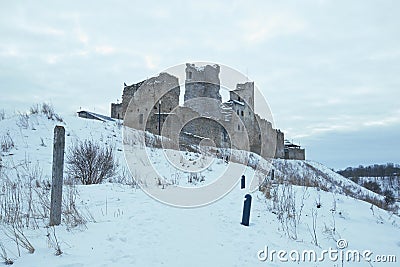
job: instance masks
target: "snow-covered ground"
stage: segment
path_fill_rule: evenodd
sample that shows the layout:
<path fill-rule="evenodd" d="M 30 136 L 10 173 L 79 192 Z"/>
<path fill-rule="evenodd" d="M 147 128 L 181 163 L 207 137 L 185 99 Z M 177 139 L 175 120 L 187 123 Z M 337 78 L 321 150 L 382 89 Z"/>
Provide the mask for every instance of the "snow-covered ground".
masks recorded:
<path fill-rule="evenodd" d="M 14 266 L 204 266 L 395 266 L 399 263 L 365 262 L 362 256 L 359 263 L 335 260 L 336 255 L 333 250 L 337 249 L 337 240 L 342 245 L 347 242 L 347 247 L 340 251 L 358 250 L 373 260 L 379 255 L 394 255 L 400 262 L 400 222 L 399 217 L 363 201 L 344 195 L 346 186 L 355 192 L 370 193 L 318 163 L 277 160 L 273 162 L 277 178 L 287 175 L 287 169 L 301 177 L 311 175 L 332 192 L 327 192 L 318 188 L 270 182 L 264 192 L 257 191 L 252 194 L 252 203 L 249 228 L 241 224 L 244 195 L 248 192 L 235 185 L 232 191 L 218 201 L 200 208 L 187 209 L 168 206 L 152 198 L 136 187 L 123 171 L 126 167 L 122 143 L 121 127 L 116 123 L 106 123 L 78 118 L 74 116 L 64 116 L 67 149 L 78 140 L 93 139 L 105 144 L 113 146 L 120 165 L 120 173 L 112 180 L 99 185 L 75 186 L 78 194 L 75 204 L 87 223 L 72 227 L 63 214 L 63 223 L 53 229 L 46 227 L 47 218 L 37 222 L 37 226 L 22 229 L 36 251 L 31 255 L 21 247 L 19 257 L 16 244 L 5 234 L 9 228 L 0 218 L 0 240 L 7 254 L 14 262 Z M 26 124 L 19 115 L 0 121 L 0 139 L 9 134 L 15 146 L 10 151 L 2 152 L 2 179 L 13 179 L 17 182 L 36 174 L 34 179 L 51 181 L 51 171 L 53 127 L 60 122 L 46 119 L 43 115 L 30 115 Z M 201 174 L 203 178 L 193 183 L 188 182 L 190 175 L 177 177 L 176 172 L 166 161 L 159 157 L 160 151 L 152 147 L 148 150 L 151 163 L 168 179 L 175 179 L 175 184 L 187 186 L 204 186 L 214 181 L 216 176 L 227 164 L 216 158 Z M 296 257 L 296 250 L 301 254 L 305 251 L 315 250 L 319 259 L 324 250 L 333 251 L 332 260 L 326 252 L 324 260 L 293 262 L 290 257 Z M 261 252 L 266 246 L 269 252 L 282 250 L 281 257 L 289 261 L 283 262 L 278 259 L 278 252 L 264 261 L 259 260 L 266 255 Z M 55 237 L 63 254 L 55 256 Z M 246 175 L 255 172 L 250 167 L 242 166 Z M 196 159 L 197 154 L 183 154 L 191 161 Z M 3 204 L 5 188 L 0 191 L 0 200 Z M 64 185 L 67 194 L 69 186 Z M 237 173 L 238 181 L 242 173 Z M 367 249 L 373 254 L 364 253 Z"/>

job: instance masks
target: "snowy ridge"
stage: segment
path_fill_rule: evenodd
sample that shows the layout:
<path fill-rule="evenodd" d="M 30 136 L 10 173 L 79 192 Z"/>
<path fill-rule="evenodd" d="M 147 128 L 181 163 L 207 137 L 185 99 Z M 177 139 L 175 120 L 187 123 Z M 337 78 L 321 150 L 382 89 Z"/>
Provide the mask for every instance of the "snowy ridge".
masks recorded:
<path fill-rule="evenodd" d="M 305 161 L 307 162 L 305 163 L 321 172 L 329 178 L 334 184 L 343 189 L 347 189 L 343 193 L 350 192 L 354 194 L 352 195 L 358 195 L 367 196 L 372 198 L 376 198 L 383 201 L 384 197 L 359 185 L 337 173 L 328 168 L 322 164 L 314 161 Z"/>

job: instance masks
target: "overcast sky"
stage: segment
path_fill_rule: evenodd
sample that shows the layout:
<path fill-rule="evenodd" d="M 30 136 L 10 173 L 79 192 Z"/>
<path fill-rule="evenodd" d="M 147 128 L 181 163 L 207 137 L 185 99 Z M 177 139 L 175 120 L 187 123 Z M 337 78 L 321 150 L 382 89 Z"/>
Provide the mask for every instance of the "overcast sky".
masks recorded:
<path fill-rule="evenodd" d="M 316 160 L 336 169 L 352 165 L 393 162 L 400 163 L 400 87 L 400 1 L 335 0 L 283 1 L 201 1 L 4 1 L 0 9 L 0 107 L 10 113 L 27 110 L 34 103 L 51 102 L 60 114 L 71 114 L 82 108 L 106 114 L 110 113 L 110 103 L 120 99 L 124 82 L 131 84 L 151 76 L 173 65 L 194 61 L 206 61 L 224 64 L 248 75 L 265 95 L 273 113 L 276 126 L 284 131 L 287 138 L 305 146 L 308 159 Z"/>

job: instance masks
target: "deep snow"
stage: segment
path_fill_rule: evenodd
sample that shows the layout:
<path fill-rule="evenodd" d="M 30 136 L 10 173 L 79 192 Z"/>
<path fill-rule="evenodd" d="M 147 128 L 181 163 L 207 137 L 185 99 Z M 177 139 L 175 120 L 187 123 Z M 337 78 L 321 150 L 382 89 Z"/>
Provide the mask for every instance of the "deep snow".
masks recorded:
<path fill-rule="evenodd" d="M 336 240 L 345 239 L 349 246 L 345 249 L 371 250 L 374 255 L 395 255 L 400 261 L 400 222 L 397 216 L 364 202 L 342 194 L 340 190 L 326 191 L 294 185 L 297 215 L 302 210 L 296 232 L 298 239 L 289 238 L 283 224 L 277 218 L 277 211 L 272 200 L 266 198 L 262 192 L 252 193 L 253 199 L 249 228 L 240 224 L 242 212 L 243 198 L 247 191 L 241 190 L 237 183 L 231 192 L 215 203 L 196 209 L 175 208 L 161 203 L 146 194 L 135 186 L 108 182 L 101 185 L 77 186 L 79 194 L 77 201 L 78 209 L 87 215 L 88 221 L 85 226 L 67 227 L 64 223 L 56 228 L 56 235 L 63 253 L 60 257 L 54 255 L 54 249 L 48 244 L 46 221 L 37 229 L 24 229 L 26 235 L 37 250 L 31 255 L 21 248 L 21 258 L 17 255 L 16 244 L 0 233 L 0 240 L 5 245 L 8 256 L 14 260 L 14 266 L 218 266 L 397 266 L 396 263 L 378 263 L 330 261 L 327 256 L 324 262 L 281 262 L 275 257 L 273 261 L 260 261 L 256 255 L 267 245 L 269 250 L 314 250 L 318 253 L 325 249 L 336 249 Z M 15 178 L 14 167 L 27 161 L 41 168 L 41 179 L 51 180 L 52 139 L 53 128 L 57 123 L 40 115 L 31 115 L 27 129 L 18 125 L 18 115 L 0 122 L 0 137 L 9 132 L 16 146 L 3 154 L 2 159 L 3 170 L 9 178 Z M 78 139 L 92 138 L 106 144 L 114 146 L 121 168 L 125 167 L 122 143 L 121 128 L 117 123 L 107 123 L 82 119 L 72 116 L 64 116 L 66 131 L 66 148 Z M 275 164 L 279 173 L 279 165 L 290 166 L 299 173 L 304 172 L 307 163 L 337 182 L 334 186 L 353 186 L 345 178 L 331 174 L 328 168 L 318 163 L 278 160 Z M 214 160 L 210 168 L 201 173 L 205 179 L 196 186 L 211 182 L 219 170 L 226 165 L 222 160 Z M 157 149 L 150 149 L 150 158 L 169 179 L 175 172 L 161 159 L 152 155 Z M 316 225 L 317 247 L 313 241 L 313 215 L 317 214 Z M 185 177 L 181 177 L 180 185 L 194 186 Z M 280 191 L 286 188 L 282 185 L 272 185 L 272 190 Z M 247 174 L 254 171 L 249 167 L 244 167 Z M 320 208 L 315 207 L 317 202 L 321 204 Z M 129 183 L 128 177 L 124 183 Z"/>

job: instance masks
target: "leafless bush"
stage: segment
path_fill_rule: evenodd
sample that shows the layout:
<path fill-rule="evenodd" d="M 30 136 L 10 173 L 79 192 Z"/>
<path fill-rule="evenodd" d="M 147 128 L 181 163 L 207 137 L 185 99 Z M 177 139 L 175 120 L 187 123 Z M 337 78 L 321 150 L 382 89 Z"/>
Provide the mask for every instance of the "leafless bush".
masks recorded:
<path fill-rule="evenodd" d="M 76 205 L 76 200 L 79 195 L 76 187 L 73 183 L 73 185 L 70 185 L 66 186 L 64 191 L 62 205 L 62 210 L 63 220 L 65 224 L 66 224 L 68 228 L 73 228 L 81 225 L 85 225 L 87 221 L 87 220 L 83 214 L 79 211 Z"/>
<path fill-rule="evenodd" d="M 312 238 L 312 241 L 315 246 L 319 246 L 318 242 L 317 233 L 317 220 L 318 214 L 317 210 L 312 209 L 311 211 L 312 221 L 312 230 L 307 224 L 308 228 L 308 229 Z"/>
<path fill-rule="evenodd" d="M 83 185 L 98 184 L 107 179 L 115 175 L 118 165 L 117 161 L 116 161 L 113 148 L 109 146 L 103 146 L 91 140 L 84 140 L 86 141 L 81 141 L 73 145 L 69 150 L 67 156 L 67 172 L 69 176 L 80 181 Z"/>
<path fill-rule="evenodd" d="M 120 168 L 117 175 L 116 174 L 115 178 L 110 179 L 110 183 L 111 182 L 128 185 L 135 187 L 137 186 L 137 183 L 133 176 L 127 167 L 123 165 Z"/>
<path fill-rule="evenodd" d="M 9 152 L 15 145 L 13 140 L 9 132 L 8 132 L 3 136 L 2 137 L 0 141 L 1 151 L 5 152 Z"/>
<path fill-rule="evenodd" d="M 39 114 L 40 110 L 40 108 L 38 104 L 35 104 L 31 106 L 30 109 L 29 113 L 32 114 Z"/>
<path fill-rule="evenodd" d="M 55 112 L 53 106 L 49 104 L 45 103 L 42 104 L 41 113 L 43 114 L 49 119 L 61 122 L 63 122 L 63 119 L 56 113 Z"/>
<path fill-rule="evenodd" d="M 23 163 L 19 165 L 0 173 L 0 202 L 0 221 L 10 225 L 14 225 L 21 228 L 26 227 L 39 228 L 39 220 L 40 220 L 48 217 L 49 203 L 49 185 L 46 186 L 49 182 L 44 181 L 42 170 L 37 162 L 37 165 L 31 164 L 27 158 Z"/>
<path fill-rule="evenodd" d="M 23 114 L 23 115 L 28 117 L 29 119 L 29 115 L 36 114 L 42 114 L 46 116 L 48 120 L 54 120 L 59 122 L 63 122 L 63 120 L 61 116 L 55 112 L 54 108 L 51 104 L 45 103 L 41 103 L 43 104 L 34 104 L 30 107 L 29 114 Z M 23 127 L 26 128 L 28 127 Z"/>
<path fill-rule="evenodd" d="M 56 235 L 56 231 L 54 226 L 50 227 L 47 227 L 47 235 L 46 235 L 48 239 L 48 243 L 49 247 L 51 247 L 55 249 L 55 254 L 56 256 L 60 256 L 63 252 L 62 252 Z M 49 230 L 51 227 L 53 230 L 52 235 Z"/>
<path fill-rule="evenodd" d="M 48 221 L 50 210 L 50 190 L 51 186 L 48 180 L 44 178 L 39 163 L 33 165 L 27 158 L 25 161 L 15 166 L 2 168 L 0 171 L 0 220 L 1 230 L 6 238 L 16 244 L 19 256 L 20 254 L 20 248 L 26 249 L 29 253 L 34 253 L 35 249 L 25 233 L 25 229 L 36 229 L 48 225 Z M 76 187 L 70 186 L 66 186 L 63 193 L 62 214 L 63 221 L 68 228 L 84 225 L 89 220 L 85 218 L 93 218 L 88 211 L 88 214 L 81 213 L 76 204 L 78 193 Z M 55 245 L 56 255 L 60 255 L 62 252 L 54 232 L 52 238 Z M 0 257 L 6 262 L 12 263 L 5 253 L 0 250 Z"/>
<path fill-rule="evenodd" d="M 27 250 L 30 254 L 34 254 L 35 249 L 29 240 L 26 236 L 23 231 L 23 228 L 21 228 L 15 225 L 11 225 L 11 227 L 5 227 L 3 231 L 8 238 L 12 240 L 16 243 L 19 256 L 20 256 L 20 252 L 19 247 L 21 247 Z"/>
<path fill-rule="evenodd" d="M 188 176 L 188 183 L 198 184 L 196 183 L 201 182 L 205 181 L 205 176 L 203 174 L 194 172 L 195 173 L 189 173 Z"/>
<path fill-rule="evenodd" d="M 2 258 L 4 262 L 5 265 L 12 265 L 14 263 L 13 260 L 11 260 L 8 256 L 5 248 L 3 244 L 3 243 L 0 242 L 0 258 Z"/>
<path fill-rule="evenodd" d="M 53 106 L 49 104 L 45 103 L 42 104 L 42 108 L 41 110 L 42 114 L 46 115 L 48 119 L 53 119 L 54 113 L 55 113 L 54 110 Z"/>
<path fill-rule="evenodd" d="M 47 225 L 47 220 L 50 214 L 50 192 L 51 186 L 49 181 L 43 178 L 43 172 L 39 165 L 31 164 L 27 158 L 24 163 L 14 168 L 16 181 L 8 178 L 1 179 L 0 187 L 4 191 L 0 192 L 0 220 L 7 224 L 22 228 L 37 228 L 41 225 Z M 76 200 L 79 194 L 75 186 L 64 186 L 62 209 L 63 220 L 68 227 L 75 227 L 86 223 L 85 216 L 80 212 L 76 206 Z"/>
<path fill-rule="evenodd" d="M 4 109 L 3 109 L 1 110 L 0 111 L 0 121 L 5 119 L 6 118 L 6 114 Z"/>
<path fill-rule="evenodd" d="M 22 221 L 23 219 L 23 214 L 22 209 L 23 211 L 22 203 L 21 198 L 22 200 L 22 188 L 18 183 L 14 182 L 7 178 L 3 178 L 1 182 L 1 187 L 0 202 L 1 200 L 0 207 L 0 220 L 8 224 L 16 224 L 23 225 Z"/>
<path fill-rule="evenodd" d="M 372 196 L 368 194 L 361 194 L 361 196 L 359 196 L 359 200 L 360 199 L 367 202 L 372 204 L 382 209 L 383 209 L 387 208 L 385 204 L 384 200 L 382 200 L 376 197 Z"/>
<path fill-rule="evenodd" d="M 18 118 L 16 122 L 16 125 L 22 129 L 28 129 L 29 125 L 29 115 L 25 113 L 19 113 L 18 116 Z"/>
<path fill-rule="evenodd" d="M 296 239 L 298 238 L 297 231 L 301 216 L 304 204 L 304 200 L 307 196 L 307 190 L 304 191 L 301 201 L 301 204 L 299 208 L 296 207 L 296 195 L 291 184 L 287 183 L 282 184 L 277 184 L 267 190 L 272 200 L 273 205 L 272 212 L 276 214 L 279 221 L 283 230 L 289 238 Z"/>

